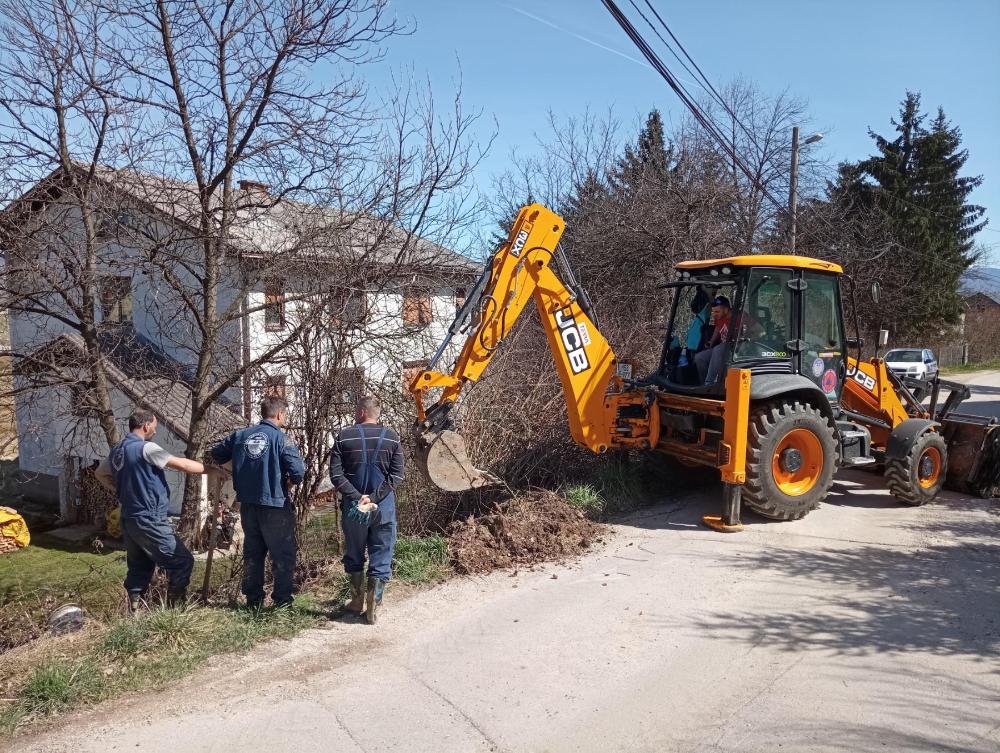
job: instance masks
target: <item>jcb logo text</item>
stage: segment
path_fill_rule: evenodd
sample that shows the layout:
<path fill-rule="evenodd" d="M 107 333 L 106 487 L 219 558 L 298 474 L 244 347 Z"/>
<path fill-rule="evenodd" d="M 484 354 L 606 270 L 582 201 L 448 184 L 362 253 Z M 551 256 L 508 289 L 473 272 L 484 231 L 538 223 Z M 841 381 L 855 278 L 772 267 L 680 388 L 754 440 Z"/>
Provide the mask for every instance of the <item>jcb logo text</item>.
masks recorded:
<path fill-rule="evenodd" d="M 555 319 L 559 329 L 563 346 L 565 350 L 573 373 L 578 374 L 588 369 L 590 365 L 584 348 L 585 339 L 581 334 L 581 329 L 568 309 L 556 311 Z"/>

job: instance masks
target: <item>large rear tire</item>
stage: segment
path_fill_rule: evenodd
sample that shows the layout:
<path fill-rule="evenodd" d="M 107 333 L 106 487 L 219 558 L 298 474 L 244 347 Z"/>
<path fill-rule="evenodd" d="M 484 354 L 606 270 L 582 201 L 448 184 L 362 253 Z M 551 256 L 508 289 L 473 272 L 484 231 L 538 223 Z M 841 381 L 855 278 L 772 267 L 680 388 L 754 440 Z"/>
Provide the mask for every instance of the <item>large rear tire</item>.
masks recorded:
<path fill-rule="evenodd" d="M 827 497 L 838 463 L 838 445 L 834 428 L 826 417 L 812 405 L 795 403 L 771 403 L 754 411 L 750 420 L 747 453 L 747 477 L 742 496 L 743 505 L 766 517 L 779 520 L 797 520 L 818 506 Z"/>
<path fill-rule="evenodd" d="M 923 505 L 933 500 L 943 487 L 947 471 L 947 446 L 943 437 L 935 431 L 927 431 L 914 440 L 905 458 L 892 458 L 886 460 L 885 477 L 888 488 L 895 497 L 905 504 L 913 506 Z"/>

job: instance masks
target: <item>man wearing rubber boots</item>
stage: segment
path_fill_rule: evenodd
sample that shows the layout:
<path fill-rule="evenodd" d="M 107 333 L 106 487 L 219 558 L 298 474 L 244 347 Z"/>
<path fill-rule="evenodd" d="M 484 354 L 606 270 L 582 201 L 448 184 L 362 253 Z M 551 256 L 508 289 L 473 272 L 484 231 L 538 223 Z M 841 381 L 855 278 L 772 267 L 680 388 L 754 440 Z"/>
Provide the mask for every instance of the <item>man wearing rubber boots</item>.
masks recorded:
<path fill-rule="evenodd" d="M 341 495 L 342 524 L 345 540 L 343 562 L 351 584 L 351 600 L 345 605 L 349 611 L 357 613 L 365 612 L 369 624 L 375 623 L 385 587 L 391 576 L 392 560 L 397 531 L 395 508 L 395 491 L 404 476 L 404 461 L 399 437 L 396 432 L 379 424 L 381 406 L 375 397 L 367 396 L 359 399 L 356 410 L 356 424 L 343 430 L 336 439 L 330 456 L 330 474 L 332 482 Z M 366 552 L 368 559 L 367 589 L 364 580 L 364 564 Z"/>
<path fill-rule="evenodd" d="M 293 579 L 297 550 L 295 535 L 296 515 L 289 493 L 289 486 L 299 484 L 304 476 L 304 466 L 298 450 L 283 431 L 287 416 L 287 402 L 281 397 L 270 395 L 263 398 L 260 406 L 262 421 L 258 424 L 235 432 L 211 449 L 212 458 L 221 464 L 231 463 L 235 493 L 240 505 L 241 524 L 244 532 L 243 550 L 245 567 L 242 589 L 250 609 L 259 609 L 264 603 L 265 557 L 270 554 L 274 581 L 272 600 L 275 606 L 290 606 L 293 601 Z"/>
<path fill-rule="evenodd" d="M 135 614 L 144 602 L 155 569 L 158 565 L 168 576 L 167 607 L 183 606 L 193 567 L 193 556 L 168 523 L 170 490 L 163 470 L 167 468 L 190 474 L 223 473 L 193 460 L 172 456 L 160 446 L 150 441 L 156 433 L 158 422 L 154 414 L 145 410 L 136 410 L 129 416 L 129 434 L 112 448 L 109 456 L 96 468 L 95 475 L 100 483 L 116 493 L 121 509 L 121 528 L 126 546 L 127 573 L 124 583 L 128 596 L 129 614 Z"/>

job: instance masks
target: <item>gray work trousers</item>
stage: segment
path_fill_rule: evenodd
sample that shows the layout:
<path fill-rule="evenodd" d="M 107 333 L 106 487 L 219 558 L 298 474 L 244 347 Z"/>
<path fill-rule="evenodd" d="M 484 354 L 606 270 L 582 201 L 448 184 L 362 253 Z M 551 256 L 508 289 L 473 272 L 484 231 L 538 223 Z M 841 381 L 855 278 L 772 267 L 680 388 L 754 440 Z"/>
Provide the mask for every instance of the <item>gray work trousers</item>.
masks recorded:
<path fill-rule="evenodd" d="M 726 349 L 726 343 L 720 343 L 712 347 L 697 353 L 694 360 L 698 372 L 699 378 L 704 385 L 708 386 L 713 385 L 718 381 L 723 366 Z"/>

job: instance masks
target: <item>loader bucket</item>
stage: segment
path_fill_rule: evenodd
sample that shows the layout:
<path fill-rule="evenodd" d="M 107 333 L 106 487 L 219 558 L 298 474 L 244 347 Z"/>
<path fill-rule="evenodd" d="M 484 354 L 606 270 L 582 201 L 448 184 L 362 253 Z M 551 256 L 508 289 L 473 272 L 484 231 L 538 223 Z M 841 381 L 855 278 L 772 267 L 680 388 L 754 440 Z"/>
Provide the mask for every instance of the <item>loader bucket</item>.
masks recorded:
<path fill-rule="evenodd" d="M 942 421 L 942 431 L 948 447 L 948 465 L 946 483 L 948 488 L 986 498 L 1000 497 L 1000 423 L 996 418 L 952 413 Z"/>
<path fill-rule="evenodd" d="M 417 440 L 417 459 L 428 478 L 442 490 L 450 492 L 460 492 L 500 483 L 499 479 L 487 472 L 475 468 L 468 457 L 465 442 L 461 435 L 451 429 L 436 432 L 419 434 Z"/>

